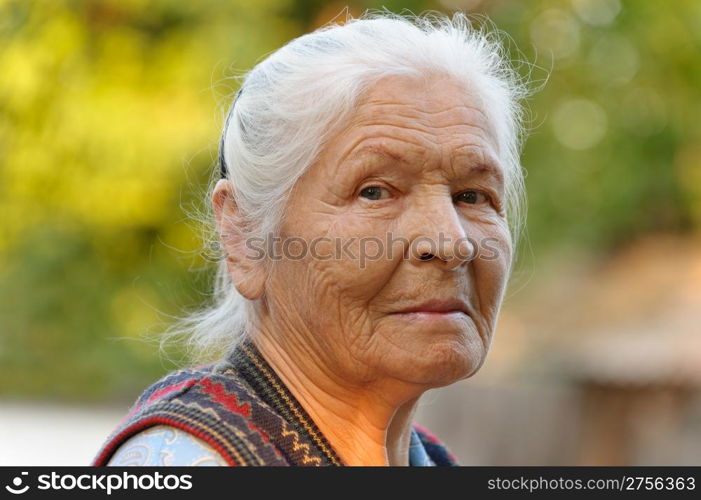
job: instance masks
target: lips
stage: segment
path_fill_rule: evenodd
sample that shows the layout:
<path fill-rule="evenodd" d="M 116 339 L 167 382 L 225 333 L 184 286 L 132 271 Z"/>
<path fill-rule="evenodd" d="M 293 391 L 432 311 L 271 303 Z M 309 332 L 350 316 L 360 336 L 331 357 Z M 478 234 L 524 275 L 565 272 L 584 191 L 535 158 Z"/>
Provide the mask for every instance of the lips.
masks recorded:
<path fill-rule="evenodd" d="M 465 301 L 458 299 L 433 299 L 422 303 L 408 307 L 399 311 L 394 314 L 424 313 L 441 313 L 446 314 L 460 312 L 469 315 L 469 309 Z"/>

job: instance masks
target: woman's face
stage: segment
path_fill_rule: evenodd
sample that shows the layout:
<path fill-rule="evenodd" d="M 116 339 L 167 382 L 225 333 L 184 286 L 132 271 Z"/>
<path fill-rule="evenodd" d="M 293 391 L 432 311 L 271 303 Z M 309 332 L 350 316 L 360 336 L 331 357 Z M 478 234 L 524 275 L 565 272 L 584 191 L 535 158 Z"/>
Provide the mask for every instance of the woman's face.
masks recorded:
<path fill-rule="evenodd" d="M 348 383 L 361 385 L 387 379 L 438 387 L 471 375 L 479 369 L 489 349 L 511 262 L 512 245 L 504 213 L 503 167 L 497 159 L 496 141 L 489 123 L 473 97 L 454 80 L 439 75 L 423 81 L 395 75 L 383 79 L 361 100 L 349 122 L 325 146 L 318 161 L 305 172 L 293 190 L 281 228 L 280 260 L 275 261 L 265 287 L 265 299 L 272 322 L 296 337 L 282 340 L 302 349 L 326 371 Z"/>

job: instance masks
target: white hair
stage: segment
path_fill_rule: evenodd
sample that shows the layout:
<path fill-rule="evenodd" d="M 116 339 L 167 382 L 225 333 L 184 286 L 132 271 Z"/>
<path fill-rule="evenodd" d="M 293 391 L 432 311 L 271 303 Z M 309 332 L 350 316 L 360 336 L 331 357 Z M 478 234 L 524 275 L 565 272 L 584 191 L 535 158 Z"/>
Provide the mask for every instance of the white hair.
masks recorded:
<path fill-rule="evenodd" d="M 524 192 L 520 155 L 524 134 L 522 101 L 527 95 L 527 86 L 514 69 L 498 32 L 487 22 L 476 28 L 464 13 L 456 13 L 451 17 L 432 11 L 417 16 L 396 14 L 384 10 L 368 11 L 359 18 L 348 18 L 344 24 L 330 24 L 295 39 L 271 54 L 243 76 L 242 86 L 226 119 L 220 147 L 220 162 L 224 163 L 240 212 L 251 228 L 249 238 L 276 234 L 291 189 L 306 169 L 313 164 L 322 147 L 337 127 L 350 116 L 358 99 L 380 79 L 391 74 L 421 77 L 437 72 L 453 77 L 474 92 L 496 134 L 498 156 L 505 170 L 506 210 L 513 241 L 517 243 L 523 223 Z M 224 259 L 219 259 L 211 304 L 187 315 L 170 328 L 162 340 L 184 335 L 188 354 L 196 361 L 214 359 L 243 339 L 256 313 L 256 302 L 244 298 L 233 284 Z M 219 175 L 210 184 L 208 202 Z M 214 227 L 209 209 L 208 228 Z"/>

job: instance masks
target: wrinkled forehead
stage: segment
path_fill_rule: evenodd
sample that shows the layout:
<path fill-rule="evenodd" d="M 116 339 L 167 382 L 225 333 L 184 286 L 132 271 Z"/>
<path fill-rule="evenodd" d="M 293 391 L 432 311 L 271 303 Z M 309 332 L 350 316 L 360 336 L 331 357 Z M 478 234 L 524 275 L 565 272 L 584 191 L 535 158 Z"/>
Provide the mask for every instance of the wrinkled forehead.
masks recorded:
<path fill-rule="evenodd" d="M 498 145 L 495 130 L 480 98 L 455 78 L 439 75 L 420 78 L 409 76 L 397 76 L 393 75 L 379 80 L 362 95 L 353 111 L 338 133 L 334 134 L 326 146 L 325 157 L 340 162 L 368 141 L 393 142 L 395 147 L 419 155 L 424 151 L 433 150 L 452 154 L 461 151 L 469 151 L 475 155 L 487 157 L 497 164 Z"/>

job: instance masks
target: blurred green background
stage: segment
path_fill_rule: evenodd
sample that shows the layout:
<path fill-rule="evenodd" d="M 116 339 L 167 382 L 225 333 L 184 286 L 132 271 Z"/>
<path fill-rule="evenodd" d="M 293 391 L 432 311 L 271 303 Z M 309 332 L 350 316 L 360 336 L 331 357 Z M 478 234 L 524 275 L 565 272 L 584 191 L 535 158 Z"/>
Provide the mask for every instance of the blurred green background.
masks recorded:
<path fill-rule="evenodd" d="M 686 241 L 698 235 L 701 222 L 701 1 L 660 2 L 655 0 L 484 0 L 327 2 L 314 0 L 202 0 L 195 2 L 171 0 L 0 0 L 0 397 L 71 401 L 132 401 L 145 386 L 176 365 L 158 353 L 157 336 L 175 316 L 206 301 L 212 270 L 203 255 L 199 229 L 187 215 L 201 207 L 214 161 L 223 113 L 238 85 L 229 77 L 243 72 L 290 39 L 327 23 L 346 7 L 356 17 L 367 8 L 453 11 L 457 9 L 486 15 L 513 39 L 509 50 L 530 62 L 518 68 L 543 89 L 528 102 L 530 135 L 522 160 L 527 171 L 528 225 L 512 297 L 537 295 L 537 278 L 556 262 L 603 262 L 645 236 L 662 234 Z"/>

